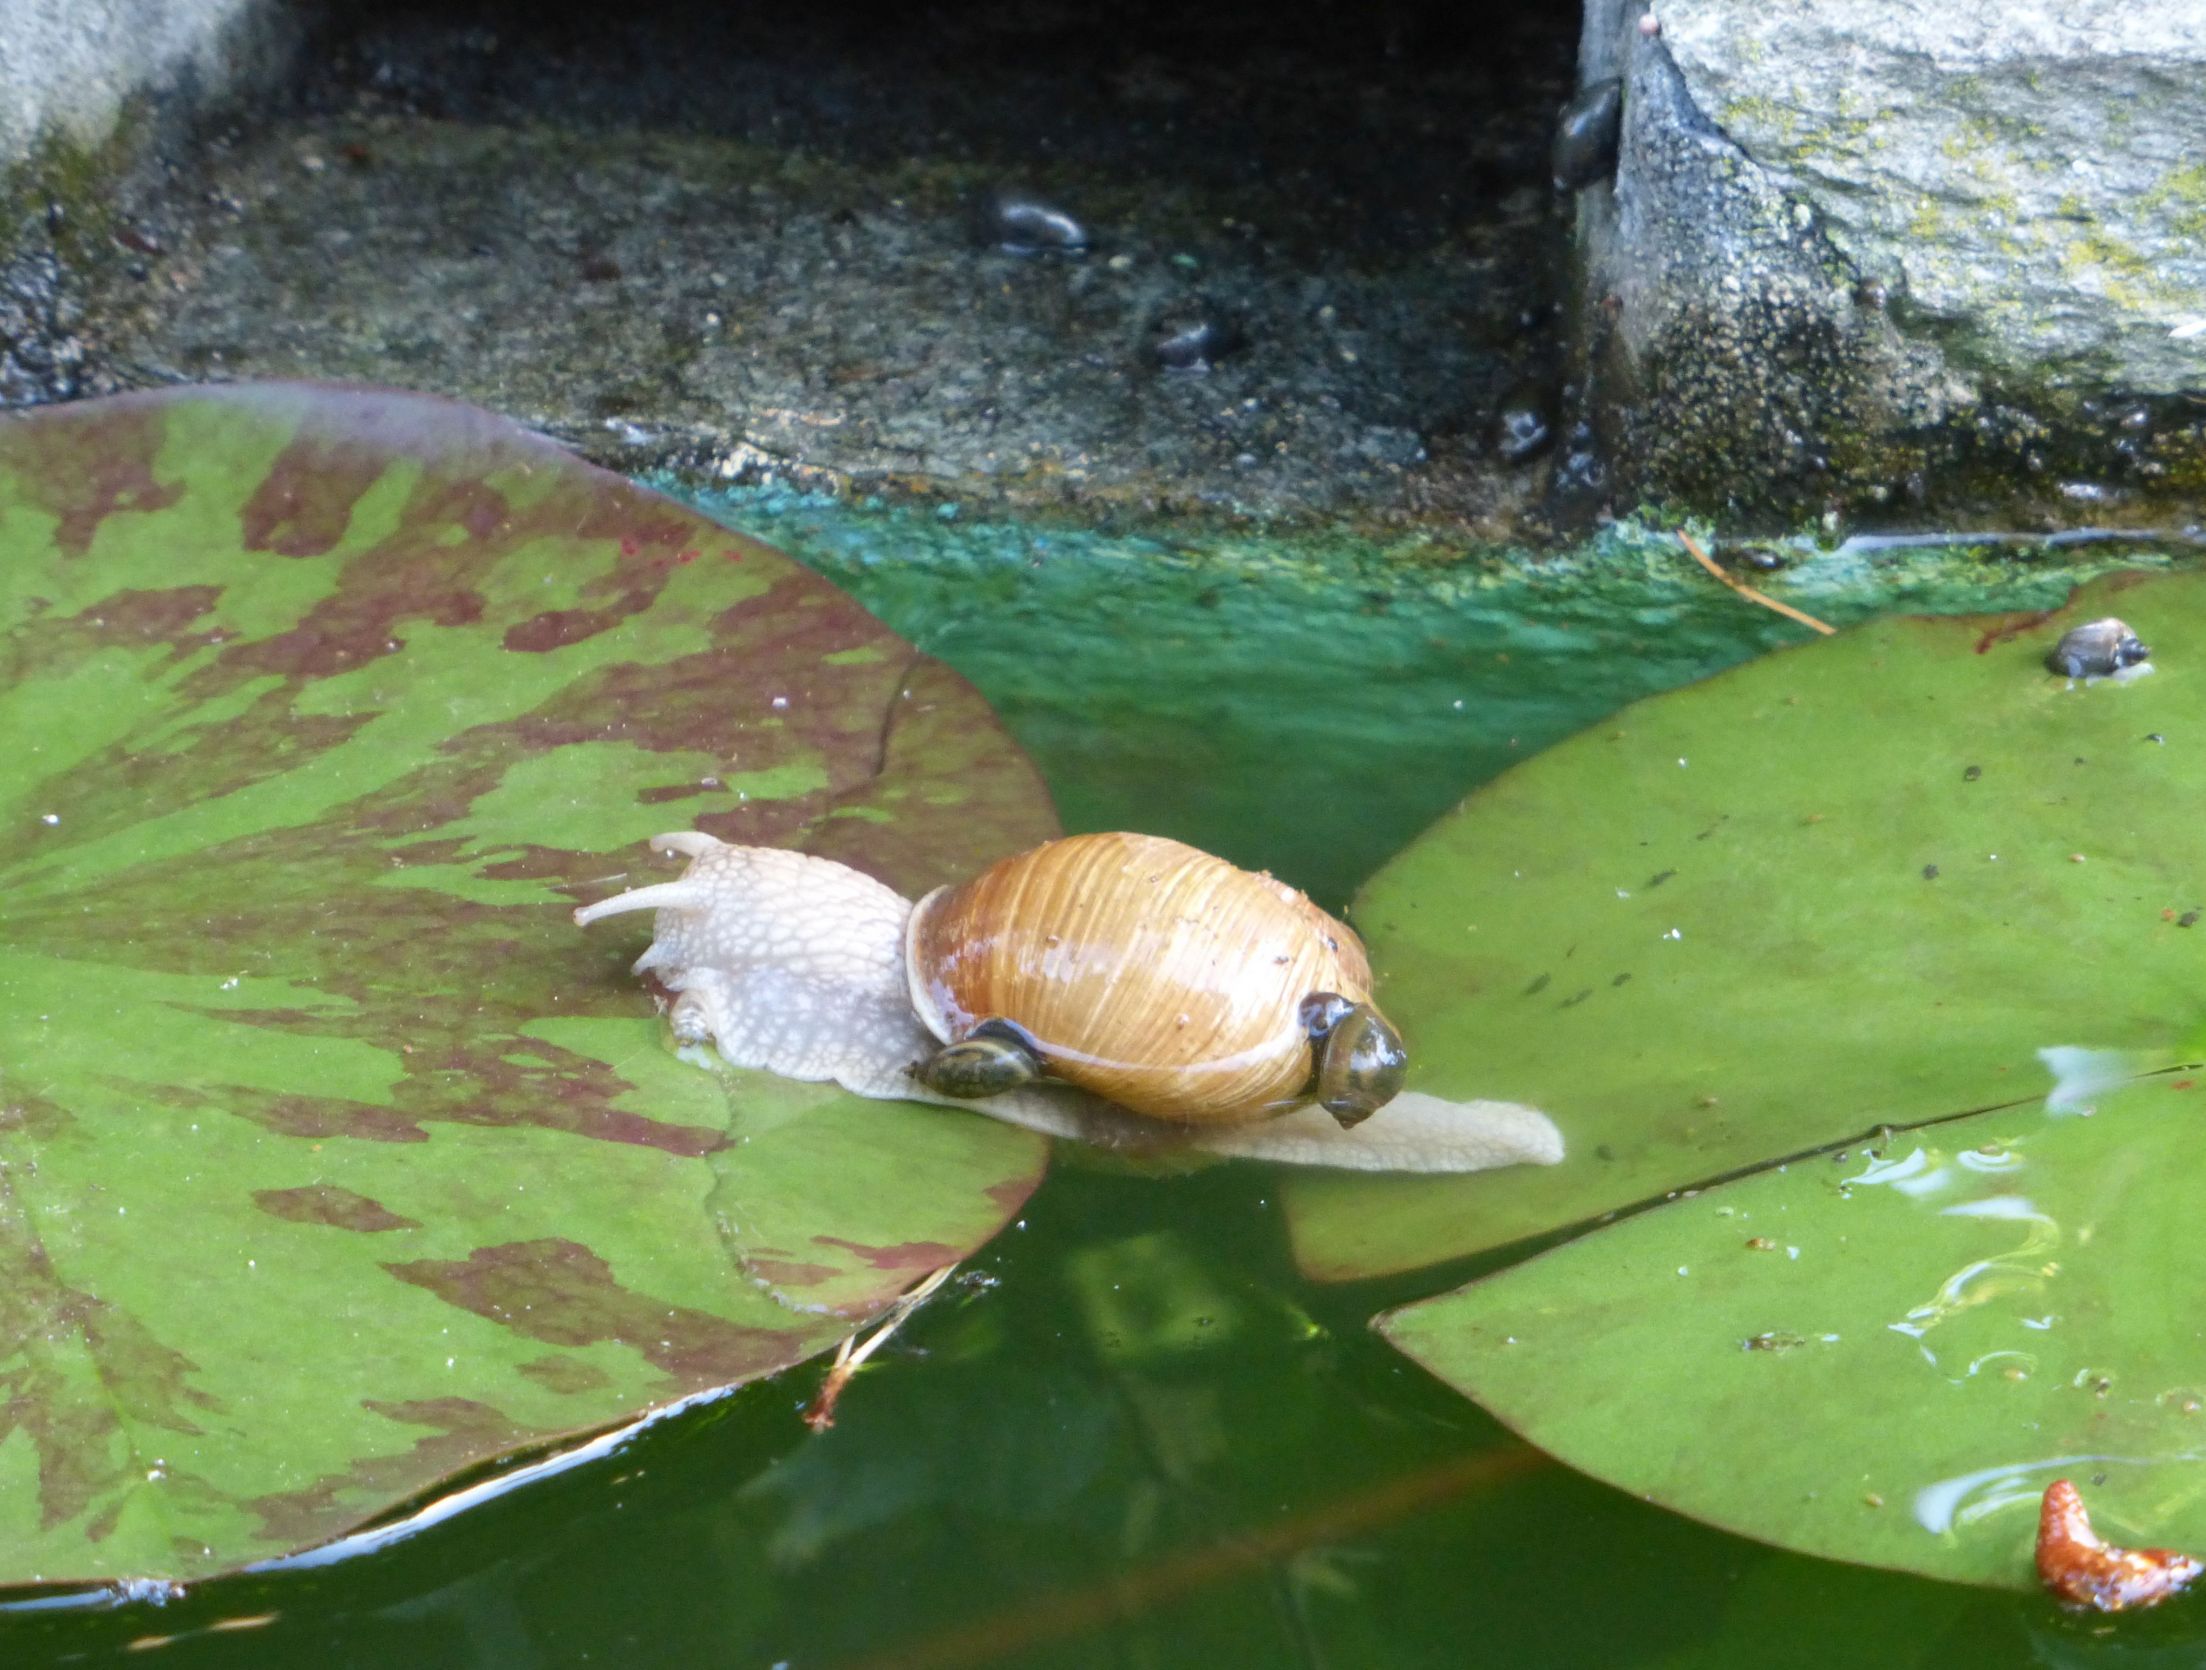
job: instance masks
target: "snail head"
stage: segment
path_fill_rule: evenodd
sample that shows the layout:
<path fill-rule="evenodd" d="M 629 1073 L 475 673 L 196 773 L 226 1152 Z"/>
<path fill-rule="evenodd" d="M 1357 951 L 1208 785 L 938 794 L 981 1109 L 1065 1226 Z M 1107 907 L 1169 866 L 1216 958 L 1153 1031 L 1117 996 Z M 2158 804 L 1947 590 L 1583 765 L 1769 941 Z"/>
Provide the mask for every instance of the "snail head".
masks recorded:
<path fill-rule="evenodd" d="M 1312 1041 L 1315 1059 L 1311 1091 L 1318 1103 L 1334 1116 L 1343 1129 L 1352 1128 L 1390 1101 L 1403 1087 L 1408 1052 L 1395 1028 L 1369 1003 L 1353 1003 L 1336 993 L 1313 993 L 1303 1001 L 1302 1015 Z"/>

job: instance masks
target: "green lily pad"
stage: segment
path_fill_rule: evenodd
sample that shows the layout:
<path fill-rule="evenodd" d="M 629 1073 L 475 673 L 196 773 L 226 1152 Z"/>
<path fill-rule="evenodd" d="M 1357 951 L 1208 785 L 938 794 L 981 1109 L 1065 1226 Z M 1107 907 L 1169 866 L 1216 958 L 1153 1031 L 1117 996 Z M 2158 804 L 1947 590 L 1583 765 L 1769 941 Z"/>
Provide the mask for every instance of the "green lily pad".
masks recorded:
<path fill-rule="evenodd" d="M 2198 1254 L 2193 1181 L 2206 965 L 2206 834 L 2194 788 L 2206 763 L 2206 576 L 2096 587 L 2055 618 L 1889 620 L 1637 706 L 1483 791 L 1372 886 L 1362 911 L 1389 1004 L 1442 1094 L 1495 1093 L 1545 1106 L 1571 1146 L 1561 1167 L 1381 1190 L 1357 1179 L 1293 1183 L 1302 1257 L 1329 1275 L 1401 1268 L 1531 1235 L 1595 1227 L 1527 1262 L 1381 1320 L 1386 1337 L 1558 1458 L 1623 1489 L 1737 1532 L 1807 1553 L 1986 1585 L 2029 1586 L 2038 1497 L 2055 1477 L 2074 1478 L 2105 1534 L 2125 1542 L 2206 1548 L 2206 1358 L 2183 1279 Z M 2043 664 L 2062 631 L 2117 607 L 2161 653 L 2157 670 L 2129 681 L 2070 682 Z"/>
<path fill-rule="evenodd" d="M 2206 577 L 2183 575 L 2093 586 L 2057 617 L 1887 619 L 1635 706 L 1484 787 L 1373 880 L 1353 911 L 1382 977 L 1380 997 L 1413 1049 L 1412 1084 L 1446 1096 L 1528 1101 L 1554 1116 L 1570 1149 L 1564 1163 L 1450 1180 L 1297 1176 L 1288 1184 L 1290 1222 L 1303 1268 L 1329 1279 L 1408 1269 L 1541 1234 L 1863 1132 L 2043 1097 L 2052 1083 L 2038 1051 L 2073 1045 L 2165 1061 L 2206 1009 L 2206 830 L 2195 787 L 2206 778 Z M 2117 608 L 2161 654 L 2157 672 L 2129 683 L 2073 683 L 2046 671 L 2044 654 L 2066 627 Z"/>
<path fill-rule="evenodd" d="M 1054 832 L 1043 788 L 968 686 L 791 562 L 484 413 L 412 396 L 282 387 L 130 396 L 0 421 L 0 873 L 0 1583 L 197 1576 L 330 1538 L 465 1468 L 798 1362 L 997 1229 L 1040 1178 L 1043 1143 L 987 1119 L 687 1065 L 627 965 L 649 932 L 579 934 L 571 907 L 657 873 L 646 839 L 679 827 L 835 855 L 914 893 Z"/>
<path fill-rule="evenodd" d="M 1502 1275 L 1383 1318 L 1382 1332 L 1402 1349 L 1567 1464 L 1696 1518 L 1804 1552 L 1984 1585 L 2029 1588 L 2039 1496 L 2058 1477 L 2077 1482 L 2101 1534 L 2127 1544 L 2206 1548 L 2206 1345 L 2194 1318 L 2198 1245 L 2195 1162 L 2206 1081 L 2170 1073 L 2098 1097 L 2095 1117 L 2049 1115 L 2040 1105 L 1985 1113 L 1898 1136 L 1879 1149 L 1825 1153 L 1656 1209 L 1551 1251 Z"/>

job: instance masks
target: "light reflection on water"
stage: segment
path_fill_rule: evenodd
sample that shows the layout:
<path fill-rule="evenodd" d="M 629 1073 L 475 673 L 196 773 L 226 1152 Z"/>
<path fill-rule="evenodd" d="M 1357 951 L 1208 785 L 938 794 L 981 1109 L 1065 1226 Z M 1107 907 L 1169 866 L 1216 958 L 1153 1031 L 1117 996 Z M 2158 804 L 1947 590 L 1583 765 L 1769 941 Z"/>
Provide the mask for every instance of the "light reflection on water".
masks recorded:
<path fill-rule="evenodd" d="M 2162 1064 L 2137 1052 L 2065 1045 L 2043 1048 L 2036 1052 L 2055 1081 L 2045 1103 L 2048 1113 L 2090 1115 L 2098 1097 Z"/>
<path fill-rule="evenodd" d="M 1941 1281 L 1934 1293 L 1885 1327 L 1915 1341 L 1927 1366 L 1945 1372 L 1929 1335 L 1965 1313 L 2008 1301 L 2037 1301 L 2060 1272 L 2055 1254 L 2062 1242 L 2061 1226 L 2025 1194 L 2001 1192 L 1935 1206 L 1938 1216 L 2025 1226 L 2021 1244 L 1999 1253 L 1971 1259 Z M 2026 1169 L 2018 1144 L 2010 1142 L 1991 1148 L 1965 1149 L 1948 1158 L 1942 1151 L 1919 1144 L 1904 1155 L 1881 1155 L 1845 1181 L 1850 1186 L 1884 1187 L 1903 1197 L 1925 1203 L 1978 1177 L 2005 1179 Z M 1970 1341 L 1971 1354 L 1954 1383 L 1973 1377 L 1990 1364 L 2003 1362 L 2008 1372 L 2035 1373 L 2036 1355 L 2016 1348 L 1976 1349 L 1980 1342 Z M 2019 1325 L 2041 1331 L 2055 1320 L 2050 1316 L 2014 1318 Z"/>
<path fill-rule="evenodd" d="M 1919 1490 L 1913 1500 L 1913 1516 L 1927 1532 L 1942 1536 L 1973 1527 L 2001 1512 L 2025 1507 L 2033 1519 L 2047 1484 L 2076 1470 L 2144 1466 L 2163 1467 L 2172 1464 L 2206 1460 L 2206 1451 L 2172 1456 L 2131 1457 L 2083 1451 L 1979 1469 L 1936 1482 Z"/>

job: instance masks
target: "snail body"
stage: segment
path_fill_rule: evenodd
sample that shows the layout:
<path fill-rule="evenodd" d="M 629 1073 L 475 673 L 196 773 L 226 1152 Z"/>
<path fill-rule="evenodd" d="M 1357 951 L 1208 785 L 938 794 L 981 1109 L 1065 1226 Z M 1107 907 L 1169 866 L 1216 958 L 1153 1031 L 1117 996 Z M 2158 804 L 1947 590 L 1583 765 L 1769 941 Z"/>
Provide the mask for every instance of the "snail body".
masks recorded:
<path fill-rule="evenodd" d="M 659 836 L 653 846 L 690 859 L 686 873 L 575 910 L 578 926 L 629 911 L 655 910 L 654 940 L 633 965 L 675 994 L 669 1015 L 677 1042 L 712 1045 L 730 1065 L 837 1083 L 862 1096 L 962 1105 L 1024 1127 L 1106 1146 L 1147 1149 L 1184 1145 L 1212 1153 L 1363 1170 L 1456 1171 L 1562 1159 L 1562 1137 L 1539 1110 L 1501 1101 L 1456 1102 L 1400 1087 L 1407 1062 L 1399 1037 L 1371 1003 L 1369 962 L 1356 935 L 1292 888 L 1172 841 L 1137 835 L 1092 835 L 1048 843 L 913 904 L 889 887 L 833 860 L 685 832 Z"/>

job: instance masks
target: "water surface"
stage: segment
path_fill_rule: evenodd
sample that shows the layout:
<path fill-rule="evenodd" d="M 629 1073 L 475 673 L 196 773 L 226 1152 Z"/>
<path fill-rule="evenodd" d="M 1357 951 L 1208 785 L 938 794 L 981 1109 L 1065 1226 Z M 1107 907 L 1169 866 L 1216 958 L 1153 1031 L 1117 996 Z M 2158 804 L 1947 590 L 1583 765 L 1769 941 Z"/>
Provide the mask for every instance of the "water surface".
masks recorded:
<path fill-rule="evenodd" d="M 13 1664 L 420 1666 L 712 1665 L 864 1670 L 989 1664 L 1206 1670 L 1227 1666 L 1897 1666 L 2206 1658 L 2206 1622 L 2127 1620 L 2112 1641 L 2033 1598 L 1981 1594 L 1777 1553 L 1689 1523 L 1552 1466 L 1367 1332 L 1374 1311 L 1464 1280 L 1475 1265 L 1332 1289 L 1292 1271 L 1267 1169 L 1246 1163 L 1163 1177 L 1071 1152 L 1009 1230 L 854 1381 L 832 1430 L 814 1436 L 797 1417 L 819 1380 L 817 1365 L 697 1406 L 584 1465 L 547 1474 L 366 1552 L 211 1584 L 166 1604 L 20 1609 L 0 1617 L 0 1655 Z M 1665 541 L 1627 534 L 1547 563 L 1373 547 L 969 523 L 960 517 L 758 495 L 718 508 L 850 586 L 894 627 L 976 679 L 1047 770 L 1068 826 L 1158 829 L 1279 872 L 1335 903 L 1435 814 L 1497 770 L 1630 700 L 1802 636 L 1802 629 L 1743 603 L 1679 561 Z M 1891 606 L 2033 608 L 2057 602 L 2079 570 L 2012 554 L 1940 568 L 1874 552 L 1806 563 L 1787 595 L 1839 621 Z M 2102 568 L 2137 553 L 2066 553 Z"/>

